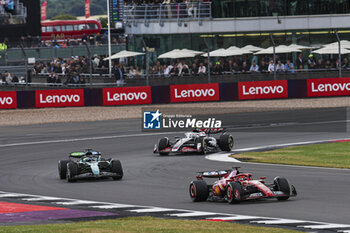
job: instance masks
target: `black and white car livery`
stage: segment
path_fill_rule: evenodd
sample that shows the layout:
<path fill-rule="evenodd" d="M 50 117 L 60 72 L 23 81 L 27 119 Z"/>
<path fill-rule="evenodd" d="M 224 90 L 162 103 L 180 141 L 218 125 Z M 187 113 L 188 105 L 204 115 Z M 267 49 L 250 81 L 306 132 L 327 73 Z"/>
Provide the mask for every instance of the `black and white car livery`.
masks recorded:
<path fill-rule="evenodd" d="M 154 147 L 154 153 L 158 153 L 161 155 L 167 155 L 170 153 L 197 153 L 204 154 L 213 152 L 224 151 L 230 151 L 233 147 L 234 143 L 233 136 L 222 128 L 215 128 L 213 129 L 195 129 L 191 132 L 185 133 L 183 138 L 177 137 L 172 141 L 167 137 L 161 138 L 158 142 Z M 219 134 L 220 132 L 220 137 L 217 138 L 212 136 L 214 134 Z"/>

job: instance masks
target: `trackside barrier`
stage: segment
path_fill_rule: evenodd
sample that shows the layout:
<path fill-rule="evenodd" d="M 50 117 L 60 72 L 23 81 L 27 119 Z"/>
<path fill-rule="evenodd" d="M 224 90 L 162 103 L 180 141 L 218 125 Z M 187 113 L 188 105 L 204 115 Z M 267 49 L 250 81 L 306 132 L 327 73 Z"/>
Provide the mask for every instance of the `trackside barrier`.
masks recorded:
<path fill-rule="evenodd" d="M 288 80 L 288 98 L 303 98 L 307 97 L 307 80 Z"/>
<path fill-rule="evenodd" d="M 177 103 L 183 102 L 222 101 L 265 99 L 288 98 L 300 98 L 330 96 L 350 96 L 350 78 L 325 78 L 321 79 L 289 80 L 243 82 L 198 84 L 155 86 L 127 87 L 101 88 L 71 89 L 47 90 L 25 91 L 8 91 L 0 92 L 0 109 L 60 107 L 95 106 L 124 105 L 156 104 Z"/>
<path fill-rule="evenodd" d="M 84 89 L 62 89 L 58 90 L 39 90 L 35 91 L 35 107 L 37 108 L 50 107 L 80 107 L 85 105 L 84 98 Z"/>
<path fill-rule="evenodd" d="M 219 101 L 220 99 L 219 88 L 219 84 L 217 83 L 213 83 L 209 84 L 203 84 L 171 85 L 170 88 L 170 97 L 171 103 L 188 102 L 192 102 L 213 101 Z"/>
<path fill-rule="evenodd" d="M 241 100 L 265 99 L 288 98 L 288 84 L 287 80 L 279 80 L 275 81 L 267 81 L 245 82 L 239 82 L 238 85 L 238 99 Z"/>
<path fill-rule="evenodd" d="M 8 92 L 0 92 L 0 109 L 16 109 L 17 107 L 17 95 L 16 91 L 10 91 Z"/>
<path fill-rule="evenodd" d="M 35 108 L 35 91 L 17 91 L 17 108 L 23 109 L 30 108 Z"/>
<path fill-rule="evenodd" d="M 219 84 L 220 94 L 220 101 L 229 101 L 238 100 L 238 83 L 221 83 Z"/>
<path fill-rule="evenodd" d="M 107 106 L 110 105 L 131 105 L 148 104 L 152 104 L 151 86 L 142 86 L 140 87 L 131 87 L 103 88 L 103 105 Z"/>
<path fill-rule="evenodd" d="M 84 106 L 102 106 L 103 104 L 103 100 L 102 89 L 100 88 L 91 88 L 87 89 L 84 89 L 84 99 L 85 103 Z"/>
<path fill-rule="evenodd" d="M 326 78 L 328 79 L 311 79 L 307 80 L 307 97 L 313 97 L 332 96 L 349 96 L 350 94 L 350 78 L 334 78 L 330 79 Z"/>
<path fill-rule="evenodd" d="M 152 86 L 151 89 L 152 99 L 152 103 L 155 104 L 163 104 L 170 103 L 170 86 Z"/>

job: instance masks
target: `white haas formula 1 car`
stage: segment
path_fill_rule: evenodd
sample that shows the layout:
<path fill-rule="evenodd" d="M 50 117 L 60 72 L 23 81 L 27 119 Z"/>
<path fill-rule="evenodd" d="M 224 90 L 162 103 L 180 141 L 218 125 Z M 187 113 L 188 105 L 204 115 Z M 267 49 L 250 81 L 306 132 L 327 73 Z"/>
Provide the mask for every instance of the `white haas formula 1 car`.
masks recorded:
<path fill-rule="evenodd" d="M 233 147 L 234 143 L 233 136 L 227 132 L 222 128 L 216 128 L 212 129 L 194 129 L 193 132 L 187 132 L 183 138 L 175 137 L 175 141 L 170 141 L 168 137 L 161 138 L 154 148 L 154 153 L 158 153 L 161 155 L 167 155 L 170 153 L 196 153 L 205 154 L 211 152 L 226 151 L 230 152 Z M 221 133 L 220 137 L 218 139 L 210 135 L 214 134 L 218 134 Z"/>

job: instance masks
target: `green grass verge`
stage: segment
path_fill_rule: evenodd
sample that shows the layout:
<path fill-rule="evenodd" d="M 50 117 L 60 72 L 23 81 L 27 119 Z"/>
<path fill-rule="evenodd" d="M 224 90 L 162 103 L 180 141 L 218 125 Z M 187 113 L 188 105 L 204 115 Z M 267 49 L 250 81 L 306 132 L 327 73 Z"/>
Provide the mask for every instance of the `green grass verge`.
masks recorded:
<path fill-rule="evenodd" d="M 269 163 L 278 164 L 298 165 L 305 166 L 329 167 L 336 168 L 350 168 L 350 142 L 338 142 L 334 143 L 319 144 L 302 146 L 291 147 L 269 151 L 263 152 L 250 152 L 239 154 L 230 155 L 232 157 L 249 162 Z"/>
<path fill-rule="evenodd" d="M 221 222 L 198 221 L 165 219 L 150 217 L 131 217 L 127 218 L 121 218 L 114 220 L 105 220 L 81 222 L 75 223 L 59 224 L 37 225 L 13 226 L 4 226 L 0 227 L 0 232 L 13 233 L 11 232 L 41 233 L 39 232 L 48 233 L 69 233 L 73 232 L 92 233 L 105 233 L 113 232 L 130 233 L 134 232 L 151 233 L 155 233 L 159 232 L 163 233 L 178 232 L 180 233 L 185 232 L 197 232 L 204 233 L 221 232 L 225 233 L 229 232 L 250 233 L 294 233 L 298 231 L 274 228 L 249 226 L 232 223 Z"/>

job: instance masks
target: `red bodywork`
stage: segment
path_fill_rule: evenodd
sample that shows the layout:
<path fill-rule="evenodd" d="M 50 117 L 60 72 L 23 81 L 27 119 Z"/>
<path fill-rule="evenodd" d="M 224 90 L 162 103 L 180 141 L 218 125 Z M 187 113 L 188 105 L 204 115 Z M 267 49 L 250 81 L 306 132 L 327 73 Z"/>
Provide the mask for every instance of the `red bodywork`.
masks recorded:
<path fill-rule="evenodd" d="M 260 180 L 256 180 L 252 179 L 252 174 L 248 173 L 241 173 L 237 174 L 238 172 L 237 170 L 233 170 L 226 173 L 214 172 L 203 173 L 197 176 L 197 180 L 203 180 L 203 177 L 212 178 L 219 178 L 219 180 L 215 181 L 211 189 L 213 196 L 224 197 L 227 193 L 227 188 L 228 184 L 234 182 L 240 182 L 243 188 L 252 187 L 258 189 L 250 195 L 245 197 L 244 200 L 263 198 L 275 197 L 280 196 L 284 196 L 284 194 L 280 192 L 273 191 L 265 185 L 265 181 L 263 180 L 267 177 L 261 177 Z"/>

